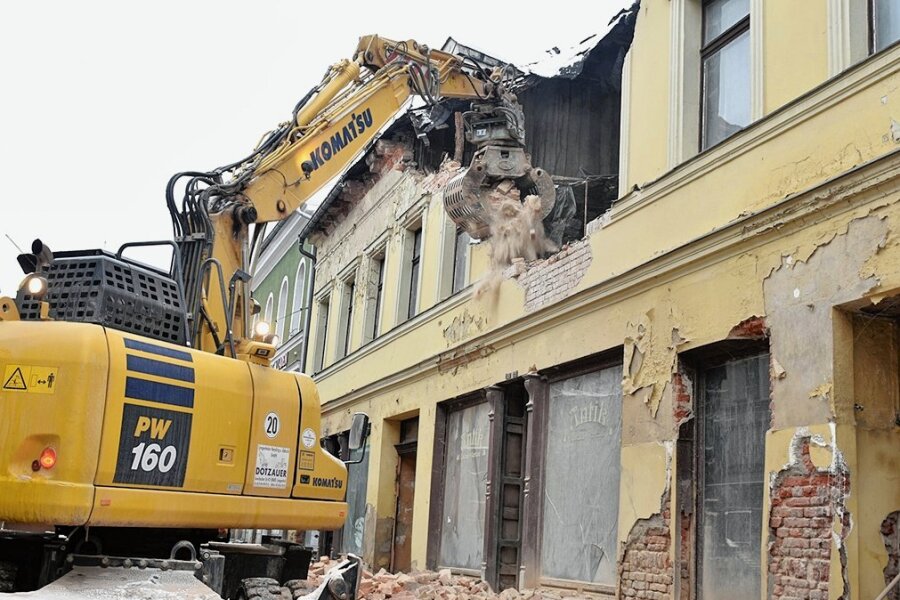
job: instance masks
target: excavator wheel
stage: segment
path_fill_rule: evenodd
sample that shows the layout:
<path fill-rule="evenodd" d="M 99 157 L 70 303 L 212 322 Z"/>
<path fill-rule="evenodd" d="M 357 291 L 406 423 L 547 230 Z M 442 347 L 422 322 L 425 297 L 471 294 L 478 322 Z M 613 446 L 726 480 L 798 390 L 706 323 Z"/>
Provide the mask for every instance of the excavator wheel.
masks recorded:
<path fill-rule="evenodd" d="M 15 585 L 18 569 L 18 568 L 15 564 L 2 561 L 0 561 L 0 593 L 10 593 L 15 591 Z"/>
<path fill-rule="evenodd" d="M 290 591 L 281 587 L 277 580 L 269 578 L 258 577 L 243 579 L 238 594 L 238 600 L 291 600 L 292 597 Z"/>
<path fill-rule="evenodd" d="M 291 595 L 292 600 L 296 600 L 316 590 L 315 587 L 311 587 L 309 583 L 306 580 L 296 579 L 287 581 L 286 580 L 284 587 L 287 588 Z"/>

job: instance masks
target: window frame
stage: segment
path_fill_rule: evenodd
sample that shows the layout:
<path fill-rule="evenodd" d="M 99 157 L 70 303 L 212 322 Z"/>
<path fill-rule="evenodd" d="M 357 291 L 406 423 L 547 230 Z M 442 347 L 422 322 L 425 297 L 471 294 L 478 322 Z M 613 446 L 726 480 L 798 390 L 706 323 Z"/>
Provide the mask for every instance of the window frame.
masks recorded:
<path fill-rule="evenodd" d="M 701 8 L 700 39 L 700 58 L 699 62 L 700 74 L 700 82 L 698 143 L 699 151 L 704 152 L 722 143 L 731 137 L 730 135 L 708 146 L 704 145 L 707 127 L 705 112 L 707 101 L 706 91 L 707 87 L 707 80 L 705 72 L 706 61 L 745 33 L 749 33 L 751 28 L 752 4 L 748 4 L 748 14 L 740 19 L 707 43 L 703 42 L 706 27 L 707 7 L 716 0 L 703 0 Z M 753 80 L 753 50 L 751 46 L 748 59 L 750 82 L 749 80 L 750 94 L 747 99 L 748 111 L 751 115 L 752 122 L 753 94 L 752 86 Z"/>
<path fill-rule="evenodd" d="M 454 295 L 466 288 L 468 284 L 469 268 L 469 259 L 471 254 L 470 243 L 471 238 L 465 230 L 460 227 L 456 227 L 454 232 L 453 241 L 453 254 L 451 266 L 450 295 Z M 463 246 L 465 249 L 465 256 L 460 259 L 460 244 L 462 235 L 469 239 L 463 240 Z M 457 276 L 460 275 L 461 282 L 457 288 Z"/>
<path fill-rule="evenodd" d="M 276 320 L 274 325 L 274 329 L 279 341 L 279 346 L 284 343 L 286 339 L 284 335 L 285 323 L 287 316 L 288 301 L 290 290 L 289 278 L 284 275 L 279 288 L 278 304 L 276 314 Z"/>
<path fill-rule="evenodd" d="M 546 389 L 546 404 L 540 412 L 538 426 L 541 430 L 536 435 L 537 441 L 528 442 L 540 444 L 536 448 L 542 455 L 540 481 L 533 485 L 541 504 L 540 530 L 542 533 L 546 517 L 543 508 L 546 480 L 549 439 L 550 413 L 550 385 L 563 381 L 610 369 L 624 369 L 624 351 L 622 347 L 618 347 L 540 371 L 545 379 Z M 536 549 L 538 582 L 542 586 L 556 587 L 566 589 L 575 589 L 604 594 L 615 594 L 615 586 L 604 583 L 555 578 L 544 573 L 543 556 L 543 533 Z M 620 428 L 619 451 L 621 452 L 624 427 L 625 395 L 620 385 Z"/>
<path fill-rule="evenodd" d="M 355 266 L 350 273 L 341 278 L 341 294 L 340 317 L 338 325 L 339 329 L 339 334 L 338 345 L 335 350 L 336 354 L 335 359 L 340 360 L 350 354 L 352 346 L 351 344 L 352 340 L 353 320 L 355 300 L 357 271 Z"/>
<path fill-rule="evenodd" d="M 291 338 L 300 333 L 305 329 L 304 325 L 305 315 L 304 301 L 306 293 L 306 261 L 301 260 L 296 271 L 294 286 L 294 294 L 291 304 L 292 310 L 290 322 L 288 338 Z"/>
<path fill-rule="evenodd" d="M 370 305 L 366 310 L 371 312 L 371 316 L 367 316 L 365 338 L 365 342 L 369 342 L 378 338 L 381 334 L 381 320 L 383 316 L 384 294 L 384 287 L 387 262 L 386 247 L 378 250 L 370 255 L 370 264 L 369 275 L 374 278 L 369 282 L 374 293 L 370 300 Z"/>
<path fill-rule="evenodd" d="M 417 229 L 410 230 L 411 244 L 411 251 L 409 267 L 409 297 L 407 303 L 407 313 L 406 320 L 410 320 L 418 314 L 418 306 L 420 299 L 420 286 L 422 266 L 422 260 L 424 236 L 424 226 L 420 223 Z"/>
<path fill-rule="evenodd" d="M 726 365 L 731 362 L 747 359 L 765 354 L 771 359 L 771 350 L 767 340 L 742 340 L 734 344 L 720 343 L 709 349 L 697 349 L 701 356 L 689 362 L 694 379 L 693 392 L 693 427 L 691 464 L 694 488 L 692 500 L 694 519 L 692 574 L 693 579 L 692 583 L 693 597 L 703 600 L 704 544 L 705 511 L 703 506 L 706 477 L 705 460 L 706 429 L 705 418 L 709 409 L 706 388 L 708 373 L 712 370 Z M 771 398 L 772 383 L 770 375 L 769 380 L 769 393 Z M 761 584 L 765 581 L 761 572 L 759 575 Z M 764 521 L 761 525 L 765 532 L 767 525 Z M 765 519 L 765 507 L 763 502 L 763 519 Z M 771 404 L 768 414 L 771 420 Z M 762 449 L 765 453 L 765 438 Z M 766 492 L 761 488 L 761 496 Z"/>
<path fill-rule="evenodd" d="M 866 0 L 866 17 L 867 39 L 867 47 L 868 55 L 871 56 L 883 52 L 900 43 L 900 38 L 888 44 L 879 50 L 877 47 L 877 38 L 876 34 L 877 28 L 876 18 L 877 6 L 877 0 Z"/>
<path fill-rule="evenodd" d="M 326 365 L 328 342 L 327 338 L 329 321 L 331 317 L 331 288 L 329 288 L 317 296 L 315 300 L 316 306 L 316 335 L 313 359 L 313 374 L 318 373 L 325 369 Z"/>

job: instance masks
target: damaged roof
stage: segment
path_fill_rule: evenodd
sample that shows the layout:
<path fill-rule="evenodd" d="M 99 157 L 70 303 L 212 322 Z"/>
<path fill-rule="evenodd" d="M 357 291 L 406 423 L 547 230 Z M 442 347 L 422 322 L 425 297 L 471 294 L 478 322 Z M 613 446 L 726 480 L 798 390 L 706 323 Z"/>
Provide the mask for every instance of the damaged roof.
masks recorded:
<path fill-rule="evenodd" d="M 609 0 L 610 4 L 618 4 L 619 11 L 602 30 L 577 42 L 564 51 L 556 47 L 547 51 L 539 59 L 516 66 L 512 65 L 515 69 L 516 87 L 523 91 L 537 85 L 542 81 L 571 81 L 588 72 L 593 80 L 597 71 L 604 71 L 602 85 L 616 89 L 619 83 L 616 76 L 621 74 L 621 65 L 632 38 L 640 0 Z M 359 159 L 335 182 L 325 198 L 315 209 L 299 236 L 301 241 L 327 227 L 328 223 L 341 220 L 348 212 L 350 203 L 342 194 L 348 180 L 367 176 L 368 168 L 366 157 L 373 151 L 372 147 L 377 139 L 385 139 L 399 127 L 408 126 L 408 113 L 398 116 L 394 122 L 379 134 Z M 477 49 L 465 45 L 451 37 L 443 45 L 442 50 L 466 56 L 490 68 L 508 63 Z M 553 168 L 561 174 L 572 175 L 592 165 L 571 165 L 561 156 Z M 577 122 L 576 128 L 583 133 L 595 133 Z M 591 171 L 604 172 L 608 169 L 595 168 Z M 533 147 L 539 155 L 548 153 Z M 536 136 L 532 136 L 533 144 Z"/>
<path fill-rule="evenodd" d="M 528 74 L 546 78 L 562 77 L 572 79 L 581 74 L 585 62 L 593 50 L 607 38 L 615 34 L 618 30 L 632 23 L 637 14 L 640 4 L 639 0 L 619 0 L 622 9 L 610 20 L 605 29 L 587 37 L 563 49 L 557 46 L 547 50 L 533 61 L 517 65 L 520 70 Z"/>

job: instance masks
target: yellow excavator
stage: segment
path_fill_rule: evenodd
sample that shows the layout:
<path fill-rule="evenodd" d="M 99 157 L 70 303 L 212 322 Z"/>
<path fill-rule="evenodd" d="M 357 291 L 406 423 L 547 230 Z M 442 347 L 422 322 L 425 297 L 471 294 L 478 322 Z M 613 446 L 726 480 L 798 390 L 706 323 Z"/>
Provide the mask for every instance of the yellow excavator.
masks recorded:
<path fill-rule="evenodd" d="M 502 180 L 513 180 L 525 195 L 539 195 L 547 214 L 556 200 L 550 175 L 532 166 L 524 148 L 524 118 L 503 69 L 486 70 L 468 58 L 437 51 L 414 42 L 362 37 L 353 59 L 340 61 L 295 107 L 289 120 L 267 134 L 247 158 L 212 171 L 176 173 L 166 188 L 166 201 L 173 219 L 174 241 L 127 243 L 115 253 L 100 250 L 53 252 L 40 240 L 18 259 L 26 275 L 15 298 L 0 300 L 0 592 L 41 590 L 49 597 L 127 597 L 160 589 L 186 597 L 279 598 L 289 580 L 305 579 L 310 551 L 281 539 L 246 545 L 227 541 L 229 529 L 330 530 L 341 527 L 346 517 L 347 468 L 321 447 L 320 400 L 314 382 L 304 374 L 274 370 L 268 366 L 278 344 L 249 292 L 251 264 L 267 223 L 285 219 L 361 156 L 413 95 L 421 99 L 411 118 L 423 136 L 446 116 L 441 99 L 471 99 L 472 109 L 464 114 L 467 141 L 476 146 L 473 162 L 448 186 L 444 202 L 452 219 L 475 236 L 484 237 L 490 223 L 489 190 Z M 333 573 L 317 591 L 294 592 L 294 597 L 355 599 L 359 566 L 354 558 Z M 137 246 L 168 245 L 172 253 L 171 269 L 161 270 L 126 257 Z M 369 419 L 354 415 L 349 444 L 351 451 L 364 445 Z"/>

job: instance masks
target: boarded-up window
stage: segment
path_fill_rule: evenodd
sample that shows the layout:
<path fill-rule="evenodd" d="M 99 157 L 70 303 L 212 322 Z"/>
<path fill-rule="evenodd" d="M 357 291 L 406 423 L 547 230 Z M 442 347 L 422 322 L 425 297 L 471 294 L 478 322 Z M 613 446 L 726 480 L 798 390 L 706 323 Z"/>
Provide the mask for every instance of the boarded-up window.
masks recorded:
<path fill-rule="evenodd" d="M 758 598 L 760 594 L 760 553 L 764 483 L 765 435 L 769 422 L 769 392 L 768 353 L 734 360 L 704 371 L 702 390 L 700 444 L 702 475 L 700 506 L 702 525 L 701 549 L 702 597 L 709 600 L 720 598 Z"/>
<path fill-rule="evenodd" d="M 341 552 L 361 555 L 363 550 L 363 540 L 365 525 L 367 482 L 370 451 L 367 443 L 362 451 L 352 452 L 351 460 L 359 460 L 358 453 L 363 451 L 362 460 L 359 464 L 348 465 L 348 486 L 346 499 L 348 504 L 348 516 L 343 529 L 342 544 Z"/>
<path fill-rule="evenodd" d="M 616 546 L 619 492 L 621 419 L 621 365 L 551 383 L 544 482 L 542 573 L 544 577 L 614 585 L 616 576 Z"/>
<path fill-rule="evenodd" d="M 448 414 L 446 457 L 443 506 L 443 518 L 441 530 L 440 566 L 476 570 L 481 568 L 483 553 L 489 419 L 489 408 L 487 402 L 463 409 Z"/>

